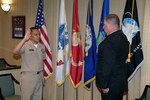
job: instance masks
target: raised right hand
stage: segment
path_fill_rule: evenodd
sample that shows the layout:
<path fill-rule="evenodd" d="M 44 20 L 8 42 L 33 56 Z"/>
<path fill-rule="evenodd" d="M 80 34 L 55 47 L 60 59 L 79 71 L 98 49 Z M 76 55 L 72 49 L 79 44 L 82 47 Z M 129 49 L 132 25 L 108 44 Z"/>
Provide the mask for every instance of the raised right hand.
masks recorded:
<path fill-rule="evenodd" d="M 24 39 L 27 41 L 28 41 L 31 35 L 31 33 L 30 29 L 28 29 L 25 35 Z"/>

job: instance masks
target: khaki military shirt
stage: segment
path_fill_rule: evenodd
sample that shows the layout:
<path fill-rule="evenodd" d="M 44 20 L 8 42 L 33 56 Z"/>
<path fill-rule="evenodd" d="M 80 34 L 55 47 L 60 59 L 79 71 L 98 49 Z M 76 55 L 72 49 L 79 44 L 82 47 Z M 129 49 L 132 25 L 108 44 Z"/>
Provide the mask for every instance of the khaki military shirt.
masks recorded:
<path fill-rule="evenodd" d="M 37 44 L 37 48 L 30 40 L 26 42 L 23 46 L 20 51 L 22 59 L 21 70 L 21 72 L 26 71 L 42 71 L 43 69 L 43 61 L 46 57 L 45 56 L 45 47 L 40 43 Z"/>

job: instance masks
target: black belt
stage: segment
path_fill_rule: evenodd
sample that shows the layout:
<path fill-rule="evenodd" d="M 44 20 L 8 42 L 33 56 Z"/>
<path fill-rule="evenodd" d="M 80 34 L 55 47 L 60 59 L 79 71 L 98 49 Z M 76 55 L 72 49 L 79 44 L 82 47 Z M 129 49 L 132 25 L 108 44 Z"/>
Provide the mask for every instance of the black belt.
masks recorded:
<path fill-rule="evenodd" d="M 30 73 L 31 74 L 32 73 L 39 74 L 43 71 L 42 70 L 40 71 L 25 71 L 21 72 L 21 74 L 24 73 Z"/>
<path fill-rule="evenodd" d="M 38 74 L 42 72 L 43 71 L 37 71 L 36 74 Z"/>

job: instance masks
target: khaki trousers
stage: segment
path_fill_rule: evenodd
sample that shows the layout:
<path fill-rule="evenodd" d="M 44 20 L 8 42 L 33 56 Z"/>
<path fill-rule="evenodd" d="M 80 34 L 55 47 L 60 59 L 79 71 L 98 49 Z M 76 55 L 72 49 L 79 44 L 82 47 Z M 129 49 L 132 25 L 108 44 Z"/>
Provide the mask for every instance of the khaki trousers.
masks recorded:
<path fill-rule="evenodd" d="M 43 88 L 44 81 L 43 72 L 33 72 L 27 71 L 29 72 L 21 72 L 21 100 L 42 100 Z"/>

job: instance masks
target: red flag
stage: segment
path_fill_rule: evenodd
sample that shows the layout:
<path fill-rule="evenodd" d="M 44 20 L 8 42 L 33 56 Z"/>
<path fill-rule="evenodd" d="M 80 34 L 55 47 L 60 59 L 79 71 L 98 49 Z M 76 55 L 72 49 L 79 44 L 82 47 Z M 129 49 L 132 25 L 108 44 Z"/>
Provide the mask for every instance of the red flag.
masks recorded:
<path fill-rule="evenodd" d="M 45 46 L 46 54 L 46 59 L 44 61 L 44 67 L 43 72 L 44 70 L 44 75 L 45 79 L 49 78 L 52 74 L 53 73 L 52 64 L 52 55 L 50 47 L 49 38 L 48 40 L 47 32 L 44 20 L 43 5 L 43 1 L 41 0 L 39 0 L 38 11 L 37 10 L 36 25 L 34 25 L 38 28 L 41 34 L 41 37 L 40 42 Z"/>
<path fill-rule="evenodd" d="M 72 31 L 72 37 L 71 52 L 71 63 L 70 74 L 70 78 L 72 83 L 74 87 L 75 88 L 76 88 L 80 85 L 82 77 L 82 73 L 83 61 L 82 46 L 82 44 L 80 32 L 79 20 L 78 13 L 78 0 L 74 0 L 73 15 Z"/>

